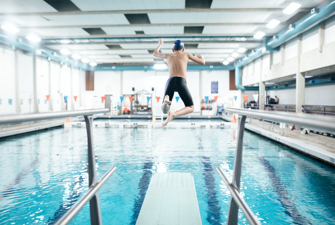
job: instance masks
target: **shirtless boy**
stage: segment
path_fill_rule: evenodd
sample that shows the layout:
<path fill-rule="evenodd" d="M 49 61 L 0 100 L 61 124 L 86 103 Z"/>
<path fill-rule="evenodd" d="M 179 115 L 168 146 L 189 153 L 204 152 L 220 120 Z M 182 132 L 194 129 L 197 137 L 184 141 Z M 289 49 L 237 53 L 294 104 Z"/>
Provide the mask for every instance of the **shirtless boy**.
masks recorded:
<path fill-rule="evenodd" d="M 187 65 L 189 59 L 201 65 L 205 65 L 205 61 L 203 56 L 199 54 L 196 57 L 189 53 L 184 51 L 184 45 L 182 41 L 178 40 L 175 41 L 172 50 L 175 53 L 171 54 L 163 54 L 159 52 L 160 49 L 163 44 L 163 40 L 159 39 L 159 44 L 153 54 L 156 57 L 166 59 L 168 65 L 169 71 L 169 78 L 166 84 L 165 89 L 165 97 L 161 108 L 164 113 L 168 113 L 168 117 L 162 126 L 165 126 L 172 120 L 176 117 L 190 113 L 194 111 L 194 106 L 193 102 L 192 97 L 187 87 L 186 79 L 186 75 Z M 184 108 L 175 112 L 170 112 L 170 107 L 173 96 L 175 91 L 177 91 L 185 106 Z"/>

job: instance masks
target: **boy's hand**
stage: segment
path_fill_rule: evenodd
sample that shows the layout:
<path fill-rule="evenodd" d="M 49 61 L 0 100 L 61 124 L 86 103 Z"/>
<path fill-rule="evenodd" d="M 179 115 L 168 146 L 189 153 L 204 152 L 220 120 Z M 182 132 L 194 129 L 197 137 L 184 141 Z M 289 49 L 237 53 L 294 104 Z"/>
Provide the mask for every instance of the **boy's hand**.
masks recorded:
<path fill-rule="evenodd" d="M 198 54 L 195 56 L 201 59 L 204 57 L 200 54 Z"/>
<path fill-rule="evenodd" d="M 161 39 L 159 39 L 159 45 L 162 45 L 163 44 L 163 40 Z"/>

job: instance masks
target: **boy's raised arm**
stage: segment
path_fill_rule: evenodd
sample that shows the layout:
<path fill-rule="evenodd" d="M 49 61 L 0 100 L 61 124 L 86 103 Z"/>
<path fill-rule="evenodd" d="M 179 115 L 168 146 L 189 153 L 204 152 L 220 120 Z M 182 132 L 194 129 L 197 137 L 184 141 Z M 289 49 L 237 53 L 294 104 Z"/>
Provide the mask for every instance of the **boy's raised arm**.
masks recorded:
<path fill-rule="evenodd" d="M 200 54 L 199 53 L 196 57 L 189 53 L 188 52 L 189 59 L 190 59 L 195 62 L 201 65 L 205 65 L 205 61 L 204 57 Z"/>
<path fill-rule="evenodd" d="M 163 44 L 163 40 L 161 39 L 159 40 L 159 44 L 158 46 L 155 50 L 153 54 L 155 57 L 166 59 L 168 55 L 169 54 L 164 54 L 159 52 L 160 49 Z"/>

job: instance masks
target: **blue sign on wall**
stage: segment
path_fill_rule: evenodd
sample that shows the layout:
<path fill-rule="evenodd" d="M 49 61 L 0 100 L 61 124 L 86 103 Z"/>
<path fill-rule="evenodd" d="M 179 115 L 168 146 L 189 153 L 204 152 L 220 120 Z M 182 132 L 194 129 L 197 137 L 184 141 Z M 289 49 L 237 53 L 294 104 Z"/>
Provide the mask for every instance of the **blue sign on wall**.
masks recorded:
<path fill-rule="evenodd" d="M 211 94 L 218 94 L 218 81 L 212 81 L 211 84 Z"/>

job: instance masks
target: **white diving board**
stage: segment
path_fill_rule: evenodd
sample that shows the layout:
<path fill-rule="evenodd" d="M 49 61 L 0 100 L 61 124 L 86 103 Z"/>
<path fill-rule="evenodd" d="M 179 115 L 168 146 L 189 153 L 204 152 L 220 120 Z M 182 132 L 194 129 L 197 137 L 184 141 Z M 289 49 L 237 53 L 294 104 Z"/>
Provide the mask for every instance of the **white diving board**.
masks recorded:
<path fill-rule="evenodd" d="M 201 219 L 193 176 L 191 173 L 155 173 L 152 178 L 143 203 L 136 225 L 201 225 Z"/>

